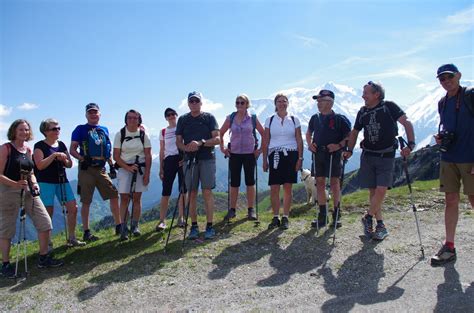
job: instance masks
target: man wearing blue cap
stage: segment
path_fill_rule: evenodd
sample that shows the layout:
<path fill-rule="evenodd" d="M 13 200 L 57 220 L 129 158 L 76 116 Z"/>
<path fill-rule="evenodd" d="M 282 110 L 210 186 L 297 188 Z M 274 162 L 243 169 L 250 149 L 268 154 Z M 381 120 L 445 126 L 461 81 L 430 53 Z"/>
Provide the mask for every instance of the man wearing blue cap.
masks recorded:
<path fill-rule="evenodd" d="M 197 222 L 197 192 L 200 182 L 206 211 L 207 223 L 204 238 L 211 239 L 216 235 L 213 226 L 214 201 L 212 190 L 215 186 L 216 163 L 215 158 L 214 146 L 220 144 L 219 131 L 219 127 L 215 118 L 212 114 L 202 111 L 202 96 L 200 92 L 193 91 L 188 94 L 188 104 L 190 112 L 181 116 L 178 120 L 176 130 L 176 143 L 179 149 L 185 152 L 185 186 L 189 193 L 190 212 L 192 224 L 188 239 L 197 239 L 199 236 L 199 230 Z"/>
<path fill-rule="evenodd" d="M 441 265 L 456 260 L 456 251 L 454 245 L 454 240 L 459 212 L 460 189 L 462 181 L 464 195 L 468 196 L 471 206 L 474 207 L 474 95 L 473 88 L 460 87 L 461 74 L 455 64 L 446 64 L 439 67 L 437 71 L 437 77 L 441 85 L 448 93 L 438 102 L 438 111 L 440 116 L 439 133 L 435 135 L 436 143 L 440 145 L 441 158 L 440 167 L 440 191 L 445 192 L 445 223 L 446 239 L 441 249 L 431 259 L 432 266 Z"/>

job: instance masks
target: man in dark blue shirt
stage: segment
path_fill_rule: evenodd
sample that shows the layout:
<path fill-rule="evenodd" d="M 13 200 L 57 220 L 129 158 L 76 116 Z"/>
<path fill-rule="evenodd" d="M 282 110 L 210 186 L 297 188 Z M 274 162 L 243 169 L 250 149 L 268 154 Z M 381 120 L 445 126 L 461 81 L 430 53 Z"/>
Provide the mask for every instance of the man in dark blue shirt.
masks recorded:
<path fill-rule="evenodd" d="M 461 74 L 455 64 L 445 64 L 438 68 L 437 75 L 441 85 L 448 93 L 439 101 L 438 108 L 440 116 L 440 131 L 435 137 L 436 141 L 440 146 L 441 155 L 440 172 L 440 191 L 445 192 L 445 221 L 446 239 L 441 249 L 431 259 L 432 266 L 441 265 L 456 260 L 456 253 L 454 245 L 454 240 L 459 212 L 460 189 L 462 181 L 464 195 L 468 196 L 471 206 L 474 208 L 474 96 L 472 88 L 464 88 L 460 86 Z"/>
<path fill-rule="evenodd" d="M 306 134 L 306 139 L 309 149 L 313 154 L 312 175 L 316 177 L 317 195 L 319 206 L 319 213 L 316 219 L 312 223 L 312 227 L 323 227 L 326 225 L 327 209 L 326 204 L 327 202 L 325 189 L 326 179 L 329 175 L 330 158 L 332 155 L 332 163 L 330 183 L 333 199 L 334 210 L 333 213 L 333 225 L 337 222 L 337 227 L 341 227 L 340 216 L 336 217 L 337 208 L 340 207 L 340 179 L 342 163 L 341 162 L 341 153 L 348 135 L 351 129 L 351 125 L 348 119 L 343 115 L 337 114 L 332 110 L 334 103 L 335 96 L 333 92 L 329 90 L 321 90 L 318 95 L 312 96 L 317 103 L 319 114 L 315 114 L 311 117 Z"/>

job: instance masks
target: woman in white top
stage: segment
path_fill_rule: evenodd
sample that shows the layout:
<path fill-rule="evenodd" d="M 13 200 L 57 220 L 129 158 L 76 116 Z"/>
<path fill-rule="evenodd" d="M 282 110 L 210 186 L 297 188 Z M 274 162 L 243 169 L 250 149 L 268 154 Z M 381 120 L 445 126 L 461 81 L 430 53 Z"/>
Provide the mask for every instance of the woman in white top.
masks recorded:
<path fill-rule="evenodd" d="M 141 198 L 142 192 L 146 191 L 150 180 L 150 173 L 152 161 L 150 139 L 141 125 L 142 121 L 141 114 L 135 110 L 129 110 L 125 116 L 125 126 L 115 135 L 113 156 L 116 163 L 119 168 L 117 177 L 119 182 L 118 191 L 120 195 L 120 204 L 121 220 L 123 221 L 121 235 L 121 240 L 128 240 L 126 222 L 127 224 L 128 207 L 130 200 L 130 194 L 132 191 L 132 178 L 134 173 L 137 172 L 137 177 L 132 202 L 132 209 L 133 213 L 131 225 L 131 231 L 134 236 L 138 236 L 141 234 L 138 225 L 142 209 Z"/>
<path fill-rule="evenodd" d="M 303 145 L 300 122 L 298 118 L 288 114 L 287 110 L 289 101 L 286 95 L 282 94 L 277 94 L 274 100 L 276 113 L 267 119 L 265 123 L 265 130 L 262 144 L 263 162 L 263 169 L 265 172 L 269 170 L 269 182 L 271 193 L 271 203 L 274 216 L 271 223 L 269 225 L 269 229 L 281 226 L 284 229 L 288 229 L 288 219 L 292 197 L 292 184 L 297 182 L 297 172 L 301 169 L 303 158 Z M 284 194 L 283 199 L 283 215 L 280 223 L 279 217 L 280 203 L 280 185 L 283 185 Z"/>

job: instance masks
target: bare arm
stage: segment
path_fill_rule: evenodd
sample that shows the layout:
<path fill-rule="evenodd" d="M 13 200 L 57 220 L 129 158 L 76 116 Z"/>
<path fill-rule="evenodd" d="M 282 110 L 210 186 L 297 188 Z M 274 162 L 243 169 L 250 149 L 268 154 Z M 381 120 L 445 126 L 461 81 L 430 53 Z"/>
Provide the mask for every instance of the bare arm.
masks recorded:
<path fill-rule="evenodd" d="M 161 180 L 163 179 L 164 171 L 164 155 L 165 145 L 164 140 L 160 140 L 160 144 L 159 159 L 160 168 L 159 175 Z"/>
<path fill-rule="evenodd" d="M 269 128 L 265 128 L 265 129 L 262 141 L 262 145 L 263 163 L 263 170 L 266 172 L 268 169 L 268 149 L 270 137 L 270 130 Z"/>
<path fill-rule="evenodd" d="M 80 155 L 79 151 L 78 150 L 79 146 L 79 142 L 75 141 L 71 141 L 69 152 L 71 156 L 75 158 L 80 161 L 83 161 L 84 159 L 84 157 Z"/>
<path fill-rule="evenodd" d="M 354 147 L 356 143 L 359 132 L 358 130 L 354 129 L 349 133 L 348 140 L 348 151 L 344 151 L 343 155 L 345 159 L 351 158 L 349 157 L 352 156 Z"/>
<path fill-rule="evenodd" d="M 226 119 L 219 131 L 220 144 L 220 148 L 221 152 L 225 154 L 224 136 L 227 131 L 229 130 L 230 126 L 230 120 L 231 119 L 227 118 Z"/>
<path fill-rule="evenodd" d="M 297 171 L 301 169 L 302 164 L 303 160 L 303 142 L 301 130 L 301 127 L 297 127 L 295 130 L 295 134 L 297 143 L 298 155 L 298 161 L 297 161 L 295 170 Z"/>
<path fill-rule="evenodd" d="M 402 115 L 398 120 L 399 123 L 404 126 L 405 131 L 407 135 L 408 146 L 403 148 L 401 152 L 402 156 L 407 157 L 414 148 L 415 138 L 414 129 L 412 124 L 408 119 L 406 115 Z"/>

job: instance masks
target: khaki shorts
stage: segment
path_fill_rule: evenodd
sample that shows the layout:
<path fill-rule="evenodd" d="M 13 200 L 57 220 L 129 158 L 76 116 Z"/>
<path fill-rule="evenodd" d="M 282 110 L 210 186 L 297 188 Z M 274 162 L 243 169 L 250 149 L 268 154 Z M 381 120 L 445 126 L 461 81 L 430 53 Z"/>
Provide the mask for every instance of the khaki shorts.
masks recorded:
<path fill-rule="evenodd" d="M 462 180 L 463 188 L 463 193 L 466 195 L 474 195 L 474 174 L 471 174 L 474 166 L 474 163 L 453 163 L 441 161 L 440 166 L 440 192 L 460 192 L 461 182 Z"/>
<path fill-rule="evenodd" d="M 17 189 L 9 188 L 0 192 L 0 198 L 2 199 L 0 202 L 0 238 L 5 239 L 10 239 L 14 237 L 16 230 L 16 222 L 21 204 L 21 191 Z M 38 232 L 48 231 L 52 229 L 52 224 L 51 219 L 46 210 L 39 196 L 32 198 L 30 193 L 26 191 L 24 205 L 26 213 L 33 223 L 34 226 Z"/>
<path fill-rule="evenodd" d="M 97 167 L 88 167 L 88 170 L 79 170 L 78 179 L 78 193 L 80 196 L 80 200 L 82 203 L 89 204 L 92 202 L 93 194 L 96 186 L 103 200 L 107 200 L 111 199 L 118 198 L 118 193 L 116 188 L 107 174 L 105 168 Z"/>

